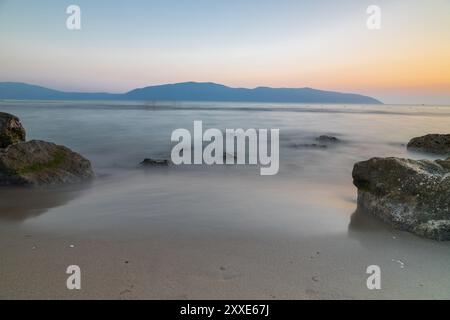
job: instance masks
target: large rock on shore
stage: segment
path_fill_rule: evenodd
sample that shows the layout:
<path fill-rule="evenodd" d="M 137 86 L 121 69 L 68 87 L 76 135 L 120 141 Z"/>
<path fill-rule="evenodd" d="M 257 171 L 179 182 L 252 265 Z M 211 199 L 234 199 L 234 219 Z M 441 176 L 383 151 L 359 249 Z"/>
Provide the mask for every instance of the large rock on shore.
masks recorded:
<path fill-rule="evenodd" d="M 406 148 L 419 151 L 438 154 L 450 154 L 450 134 L 430 134 L 424 136 L 418 137 L 411 139 Z"/>
<path fill-rule="evenodd" d="M 367 161 L 356 163 L 353 169 L 353 181 L 358 190 L 358 209 L 370 212 L 396 228 L 414 233 L 421 236 L 437 240 L 450 240 L 450 159 L 433 161 L 423 160 L 419 161 L 395 158 L 374 158 Z"/>
<path fill-rule="evenodd" d="M 25 141 L 26 133 L 20 121 L 16 116 L 6 113 L 0 112 L 0 148 L 5 148 L 12 144 Z"/>
<path fill-rule="evenodd" d="M 34 140 L 27 142 L 23 142 L 11 145 L 5 149 L 0 149 L 0 185 L 16 185 L 31 186 L 54 185 L 77 183 L 94 177 L 90 162 L 80 155 L 63 146 L 43 141 Z"/>

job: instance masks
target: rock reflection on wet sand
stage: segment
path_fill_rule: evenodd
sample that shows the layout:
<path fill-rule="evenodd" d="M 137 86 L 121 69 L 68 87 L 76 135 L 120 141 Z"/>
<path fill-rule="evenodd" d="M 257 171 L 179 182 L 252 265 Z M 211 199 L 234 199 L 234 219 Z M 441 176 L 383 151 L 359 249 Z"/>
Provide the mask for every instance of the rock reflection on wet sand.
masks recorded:
<path fill-rule="evenodd" d="M 90 182 L 62 188 L 22 188 L 0 187 L 0 220 L 6 222 L 22 222 L 30 218 L 36 217 L 45 213 L 50 209 L 66 205 L 66 204 L 80 196 L 91 186 Z"/>

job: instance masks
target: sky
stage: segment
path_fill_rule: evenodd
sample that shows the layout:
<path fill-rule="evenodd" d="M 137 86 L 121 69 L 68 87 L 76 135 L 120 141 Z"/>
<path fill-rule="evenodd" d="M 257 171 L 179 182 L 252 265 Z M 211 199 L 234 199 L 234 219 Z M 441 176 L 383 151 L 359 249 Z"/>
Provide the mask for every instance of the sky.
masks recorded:
<path fill-rule="evenodd" d="M 125 92 L 134 88 L 151 85 L 189 81 L 214 82 L 234 87 L 303 87 L 366 94 L 391 104 L 450 104 L 450 0 L 308 0 L 131 0 L 127 1 L 87 0 L 0 0 L 0 81 L 13 81 L 31 83 L 61 90 L 95 92 Z M 69 30 L 66 26 L 66 8 L 73 3 L 81 8 L 81 30 Z M 370 4 L 381 8 L 381 30 L 369 30 L 365 24 L 369 16 L 365 11 Z"/>

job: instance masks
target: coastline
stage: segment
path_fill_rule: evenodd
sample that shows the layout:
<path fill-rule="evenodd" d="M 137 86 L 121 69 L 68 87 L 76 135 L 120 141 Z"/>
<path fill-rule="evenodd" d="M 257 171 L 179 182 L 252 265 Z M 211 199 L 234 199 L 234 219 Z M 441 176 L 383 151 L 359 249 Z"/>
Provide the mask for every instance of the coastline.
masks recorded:
<path fill-rule="evenodd" d="M 93 183 L 82 187 L 41 190 L 19 190 L 0 188 L 0 212 L 0 253 L 1 298 L 74 299 L 148 299 L 363 299 L 448 298 L 450 256 L 448 243 L 437 242 L 392 229 L 367 215 L 356 214 L 356 189 L 352 184 L 351 171 L 354 163 L 375 156 L 393 156 L 420 159 L 425 155 L 407 152 L 404 144 L 412 137 L 421 135 L 429 130 L 446 131 L 450 114 L 445 109 L 431 108 L 430 116 L 418 117 L 426 107 L 402 107 L 390 113 L 387 105 L 385 113 L 376 113 L 365 107 L 324 106 L 320 112 L 298 106 L 301 111 L 277 111 L 284 105 L 277 105 L 267 112 L 257 113 L 250 108 L 230 110 L 153 110 L 107 107 L 98 109 L 96 105 L 62 107 L 33 106 L 28 104 L 2 105 L 1 109 L 18 115 L 28 130 L 30 139 L 39 138 L 66 145 L 91 160 L 97 177 Z M 144 169 L 138 166 L 145 157 L 164 158 L 170 150 L 170 133 L 174 128 L 189 127 L 200 114 L 209 125 L 220 127 L 280 127 L 280 173 L 269 179 L 259 176 L 259 168 L 232 166 L 205 167 L 195 166 Z M 66 267 L 79 264 L 82 274 L 82 291 L 69 291 L 66 287 Z M 320 134 L 331 134 L 343 142 L 326 148 L 291 148 L 292 144 L 312 143 Z M 381 290 L 368 291 L 366 268 L 373 263 L 381 266 L 383 274 Z"/>

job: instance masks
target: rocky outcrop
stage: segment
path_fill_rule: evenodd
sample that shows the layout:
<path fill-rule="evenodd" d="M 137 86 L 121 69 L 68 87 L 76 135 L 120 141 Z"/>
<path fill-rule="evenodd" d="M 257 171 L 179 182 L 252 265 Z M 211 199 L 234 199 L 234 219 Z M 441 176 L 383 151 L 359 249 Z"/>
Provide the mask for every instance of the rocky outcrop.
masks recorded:
<path fill-rule="evenodd" d="M 424 136 L 418 137 L 411 139 L 407 146 L 408 149 L 425 152 L 437 154 L 450 154 L 450 134 L 430 134 Z"/>
<path fill-rule="evenodd" d="M 6 113 L 0 112 L 0 148 L 5 148 L 12 144 L 25 141 L 26 133 L 20 121 L 16 116 Z"/>
<path fill-rule="evenodd" d="M 353 169 L 353 181 L 358 190 L 358 209 L 373 214 L 398 229 L 405 230 L 424 237 L 439 240 L 450 240 L 450 159 L 433 161 L 423 160 L 419 161 L 396 158 L 374 158 L 367 161 L 356 163 Z"/>
<path fill-rule="evenodd" d="M 16 185 L 31 186 L 54 185 L 77 183 L 94 177 L 90 162 L 80 155 L 63 146 L 43 141 L 34 140 L 27 142 L 23 142 L 11 145 L 5 149 L 0 149 L 0 185 Z"/>

